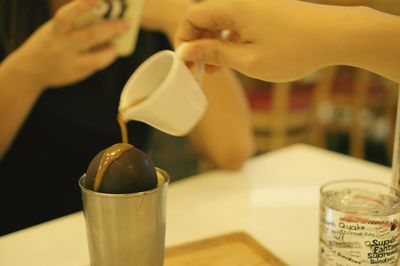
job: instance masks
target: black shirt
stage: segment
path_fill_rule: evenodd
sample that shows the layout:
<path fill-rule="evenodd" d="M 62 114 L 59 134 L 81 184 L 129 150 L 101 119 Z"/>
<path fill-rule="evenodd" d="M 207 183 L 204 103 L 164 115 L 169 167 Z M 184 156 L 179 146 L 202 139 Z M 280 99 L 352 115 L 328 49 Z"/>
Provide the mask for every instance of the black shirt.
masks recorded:
<path fill-rule="evenodd" d="M 111 145 L 121 141 L 120 132 L 116 119 L 120 94 L 125 83 L 136 68 L 146 59 L 157 51 L 170 48 L 167 40 L 162 34 L 140 31 L 137 45 L 133 56 L 119 59 L 108 68 L 95 74 L 83 81 L 67 87 L 46 90 L 40 97 L 5 155 L 0 162 L 0 235 L 5 234 L 74 212 L 81 210 L 82 206 L 78 180 L 85 172 L 92 158 L 101 150 Z M 145 151 L 150 129 L 147 125 L 137 122 L 128 122 L 128 128 L 130 143 Z"/>

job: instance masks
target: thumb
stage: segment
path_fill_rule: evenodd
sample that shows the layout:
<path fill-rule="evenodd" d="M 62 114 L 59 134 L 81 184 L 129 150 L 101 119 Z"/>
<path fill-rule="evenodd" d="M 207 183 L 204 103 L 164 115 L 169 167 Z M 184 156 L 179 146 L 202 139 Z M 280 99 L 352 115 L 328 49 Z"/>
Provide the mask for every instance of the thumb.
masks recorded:
<path fill-rule="evenodd" d="M 213 39 L 199 39 L 192 41 L 188 42 L 187 45 L 182 53 L 182 57 L 185 61 L 194 62 L 204 63 L 204 64 L 221 66 L 231 68 L 237 68 L 240 64 L 238 55 L 240 54 L 241 44 L 232 43 L 225 40 Z"/>

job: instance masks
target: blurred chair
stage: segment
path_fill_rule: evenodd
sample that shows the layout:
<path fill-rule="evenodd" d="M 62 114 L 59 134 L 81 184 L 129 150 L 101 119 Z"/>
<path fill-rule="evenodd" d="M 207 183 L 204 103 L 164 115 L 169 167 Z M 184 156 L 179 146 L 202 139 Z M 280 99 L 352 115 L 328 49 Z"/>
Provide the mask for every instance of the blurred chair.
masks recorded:
<path fill-rule="evenodd" d="M 316 86 L 316 81 L 317 75 L 312 75 L 298 82 L 282 83 L 271 83 L 256 81 L 252 83 L 247 81 L 246 91 L 252 111 L 252 119 L 257 148 L 257 153 L 261 153 L 272 150 L 291 144 L 300 142 L 307 143 L 311 143 L 311 137 L 317 129 L 313 127 L 314 119 L 314 106 L 313 97 Z"/>
<path fill-rule="evenodd" d="M 322 94 L 317 96 L 319 104 L 318 111 L 318 123 L 324 125 L 325 131 L 340 133 L 346 133 L 349 137 L 349 154 L 359 158 L 367 158 L 367 143 L 382 143 L 386 152 L 386 161 L 390 161 L 391 157 L 394 128 L 397 100 L 397 88 L 396 84 L 368 71 L 351 67 L 340 66 L 324 70 L 325 78 L 321 76 L 320 87 L 315 94 Z"/>
<path fill-rule="evenodd" d="M 383 143 L 387 160 L 390 160 L 392 151 L 394 126 L 397 98 L 397 85 L 373 73 L 357 68 L 342 66 L 324 68 L 297 82 L 285 83 L 271 83 L 256 81 L 251 82 L 247 78 L 243 78 L 252 111 L 252 116 L 257 148 L 258 153 L 269 151 L 294 143 L 302 142 L 325 148 L 330 148 L 328 136 L 334 134 L 340 134 L 348 136 L 348 154 L 360 158 L 366 158 L 367 144 L 369 140 Z"/>

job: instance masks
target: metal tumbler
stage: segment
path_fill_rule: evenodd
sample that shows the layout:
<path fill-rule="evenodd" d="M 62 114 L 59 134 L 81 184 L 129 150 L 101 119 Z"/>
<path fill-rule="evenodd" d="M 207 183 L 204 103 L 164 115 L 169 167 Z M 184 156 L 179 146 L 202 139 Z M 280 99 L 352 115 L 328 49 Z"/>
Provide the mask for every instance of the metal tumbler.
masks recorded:
<path fill-rule="evenodd" d="M 87 235 L 91 266 L 162 266 L 164 258 L 166 220 L 166 210 L 167 190 L 169 182 L 169 175 L 163 170 L 157 168 L 157 174 L 159 177 L 159 183 L 157 188 L 142 192 L 123 194 L 111 194 L 95 192 L 84 187 L 84 182 L 85 174 L 80 178 L 79 183 L 82 192 L 83 208 L 85 218 Z"/>

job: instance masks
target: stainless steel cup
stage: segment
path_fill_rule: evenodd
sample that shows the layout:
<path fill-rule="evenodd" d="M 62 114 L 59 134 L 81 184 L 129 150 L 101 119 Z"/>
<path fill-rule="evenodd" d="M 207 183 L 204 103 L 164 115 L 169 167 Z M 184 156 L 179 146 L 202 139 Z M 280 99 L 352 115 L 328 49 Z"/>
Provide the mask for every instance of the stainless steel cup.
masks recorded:
<path fill-rule="evenodd" d="M 79 183 L 82 193 L 83 207 L 86 225 L 88 245 L 90 256 L 91 266 L 163 266 L 165 241 L 166 200 L 169 181 L 169 175 L 161 169 L 157 169 L 157 173 L 159 177 L 159 184 L 155 189 L 142 192 L 126 194 L 111 194 L 95 192 L 84 187 L 84 182 L 85 174 L 80 178 Z"/>

